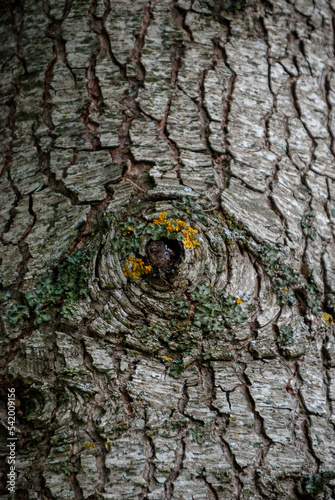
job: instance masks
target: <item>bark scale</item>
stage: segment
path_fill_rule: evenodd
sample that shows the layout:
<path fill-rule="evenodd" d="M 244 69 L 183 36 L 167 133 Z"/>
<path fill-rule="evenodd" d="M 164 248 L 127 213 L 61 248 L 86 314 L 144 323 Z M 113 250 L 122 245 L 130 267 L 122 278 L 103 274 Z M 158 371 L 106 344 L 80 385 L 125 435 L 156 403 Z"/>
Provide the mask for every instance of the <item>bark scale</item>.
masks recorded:
<path fill-rule="evenodd" d="M 10 498 L 7 486 L 7 389 L 15 387 L 17 428 L 16 499 L 211 499 L 329 499 L 335 496 L 334 406 L 335 394 L 335 344 L 332 316 L 335 312 L 334 190 L 334 47 L 335 3 L 331 0 L 294 0 L 235 2 L 194 0 L 105 1 L 101 0 L 4 1 L 1 16 L 1 206 L 0 210 L 1 252 L 1 499 Z"/>

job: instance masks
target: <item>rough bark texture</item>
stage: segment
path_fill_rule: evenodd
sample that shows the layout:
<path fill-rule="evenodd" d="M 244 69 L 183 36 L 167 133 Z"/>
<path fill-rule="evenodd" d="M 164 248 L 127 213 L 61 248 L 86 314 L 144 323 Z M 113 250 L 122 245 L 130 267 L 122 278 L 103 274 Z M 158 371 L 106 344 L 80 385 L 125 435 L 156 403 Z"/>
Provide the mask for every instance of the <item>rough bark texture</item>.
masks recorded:
<path fill-rule="evenodd" d="M 334 0 L 289 0 L 237 2 L 194 0 L 64 0 L 15 0 L 1 3 L 1 153 L 1 392 L 1 499 L 9 498 L 6 486 L 6 388 L 15 386 L 17 399 L 17 499 L 204 500 L 335 498 L 335 340 L 331 319 L 335 306 L 334 198 L 335 8 Z M 179 239 L 161 266 L 147 254 L 152 231 L 165 228 L 154 221 L 165 211 L 167 219 L 187 222 L 200 245 L 187 249 Z M 124 274 L 129 254 L 153 268 L 136 280 Z M 178 250 L 173 274 L 165 272 L 171 254 Z"/>

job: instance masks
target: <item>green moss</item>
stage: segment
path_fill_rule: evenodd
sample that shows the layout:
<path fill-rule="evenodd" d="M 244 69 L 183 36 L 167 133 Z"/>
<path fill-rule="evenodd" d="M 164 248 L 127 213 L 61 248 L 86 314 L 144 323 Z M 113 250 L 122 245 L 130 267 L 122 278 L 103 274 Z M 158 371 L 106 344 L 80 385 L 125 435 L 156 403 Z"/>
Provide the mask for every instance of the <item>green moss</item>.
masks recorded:
<path fill-rule="evenodd" d="M 283 304 L 293 305 L 296 301 L 296 299 L 293 287 L 301 282 L 300 281 L 299 273 L 292 267 L 284 263 L 281 258 L 279 249 L 267 244 L 259 246 L 255 250 L 256 254 L 263 265 L 269 277 L 272 278 L 272 288 L 276 295 L 278 305 L 285 305 Z"/>
<path fill-rule="evenodd" d="M 325 471 L 317 474 L 313 474 L 309 473 L 305 475 L 302 482 L 302 486 L 303 492 L 313 496 L 323 492 L 326 486 L 331 480 L 335 478 L 335 471 Z"/>
<path fill-rule="evenodd" d="M 292 325 L 283 325 L 279 330 L 279 334 L 277 337 L 276 341 L 277 345 L 281 347 L 285 347 L 294 344 L 294 332 L 291 326 Z"/>
<path fill-rule="evenodd" d="M 60 308 L 61 315 L 65 318 L 72 318 L 76 311 L 74 303 L 88 295 L 88 282 L 91 276 L 88 251 L 80 250 L 71 256 L 67 256 L 61 264 L 59 264 L 55 271 L 55 277 L 47 276 L 37 282 L 32 290 L 28 291 L 25 295 L 25 305 L 15 303 L 10 306 L 7 315 L 8 319 L 11 324 L 18 324 L 21 320 L 29 318 L 32 313 L 35 317 L 33 325 L 37 326 L 52 319 L 52 312 L 55 307 Z"/>
<path fill-rule="evenodd" d="M 317 285 L 311 277 L 308 284 L 304 287 L 306 295 L 307 303 L 308 306 L 313 314 L 321 314 L 322 312 L 320 296 L 320 292 L 317 286 Z"/>
<path fill-rule="evenodd" d="M 75 471 L 73 466 L 72 465 L 69 461 L 63 461 L 54 466 L 51 467 L 51 470 L 57 473 L 61 473 L 61 472 L 69 476 Z"/>
<path fill-rule="evenodd" d="M 58 266 L 55 279 L 47 277 L 37 283 L 32 291 L 26 293 L 25 297 L 35 316 L 34 324 L 38 325 L 43 322 L 51 320 L 52 311 L 52 307 L 59 305 L 61 314 L 64 318 L 71 318 L 75 313 L 76 309 L 72 304 L 88 295 L 88 282 L 91 276 L 89 268 L 89 257 L 87 251 L 80 250 L 71 256 L 67 256 L 65 260 Z"/>
<path fill-rule="evenodd" d="M 190 295 L 191 299 L 196 302 L 196 305 L 194 313 L 194 325 L 202 329 L 206 332 L 222 332 L 225 330 L 225 326 L 230 326 L 234 323 L 236 324 L 243 323 L 246 319 L 246 318 L 239 303 L 239 299 L 231 295 L 218 297 L 213 291 L 211 287 L 201 283 Z"/>
<path fill-rule="evenodd" d="M 314 209 L 307 214 L 302 217 L 301 224 L 305 234 L 307 238 L 309 238 L 313 241 L 317 239 L 317 233 L 314 226 L 314 223 L 316 215 Z"/>
<path fill-rule="evenodd" d="M 111 252 L 119 254 L 121 259 L 125 259 L 131 254 L 135 254 L 138 252 L 141 245 L 141 239 L 142 233 L 147 223 L 144 221 L 137 220 L 133 217 L 129 217 L 123 222 L 114 220 L 113 223 L 117 228 L 115 234 L 111 243 Z"/>
<path fill-rule="evenodd" d="M 223 16 L 229 13 L 235 13 L 241 11 L 246 8 L 249 2 L 248 0 L 199 0 L 200 4 L 206 9 L 205 11 L 203 7 L 204 12 L 210 12 L 218 16 Z"/>
<path fill-rule="evenodd" d="M 180 376 L 184 369 L 185 368 L 183 359 L 181 356 L 180 358 L 173 361 L 171 365 L 169 370 L 169 374 L 174 377 L 177 378 Z"/>
<path fill-rule="evenodd" d="M 9 308 L 7 312 L 7 318 L 10 324 L 16 325 L 17 324 L 23 320 L 29 318 L 29 311 L 27 307 L 26 306 L 15 303 L 9 307 Z"/>
<path fill-rule="evenodd" d="M 215 347 L 205 352 L 201 352 L 201 346 L 204 334 L 213 333 L 217 338 L 221 338 L 221 333 L 234 324 L 243 323 L 246 319 L 240 305 L 241 301 L 237 297 L 217 295 L 210 286 L 201 283 L 193 292 L 176 295 L 168 304 L 166 308 L 167 319 L 160 324 L 156 318 L 148 321 L 148 323 L 136 329 L 132 337 L 142 344 L 143 348 L 150 351 L 159 351 L 163 348 L 167 349 L 168 354 L 161 357 L 161 361 L 168 366 L 169 374 L 175 377 L 179 376 L 185 368 L 184 358 L 189 357 L 188 362 L 197 360 L 201 362 L 216 359 L 231 359 L 231 355 Z M 185 300 L 185 296 L 189 296 L 189 300 Z"/>
<path fill-rule="evenodd" d="M 5 292 L 1 292 L 0 295 L 0 304 L 5 302 L 11 298 L 11 292 L 9 291 Z"/>
<path fill-rule="evenodd" d="M 190 428 L 190 433 L 192 437 L 198 444 L 202 444 L 204 441 L 204 430 L 201 426 L 197 426 L 194 428 Z"/>

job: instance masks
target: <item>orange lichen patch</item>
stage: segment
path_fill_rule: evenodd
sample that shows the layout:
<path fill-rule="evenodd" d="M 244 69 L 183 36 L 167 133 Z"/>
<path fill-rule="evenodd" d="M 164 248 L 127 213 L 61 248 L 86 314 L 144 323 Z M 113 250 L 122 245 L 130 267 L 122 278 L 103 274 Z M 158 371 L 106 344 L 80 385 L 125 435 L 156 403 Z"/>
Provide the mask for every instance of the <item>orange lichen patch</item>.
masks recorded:
<path fill-rule="evenodd" d="M 195 239 L 195 234 L 197 234 L 199 230 L 194 229 L 186 223 L 180 219 L 176 219 L 168 220 L 167 217 L 166 212 L 163 212 L 159 215 L 158 219 L 154 219 L 152 223 L 154 225 L 164 225 L 167 231 L 171 233 L 180 232 L 183 234 L 184 238 L 182 241 L 185 247 L 189 249 L 193 249 L 200 245 L 200 242 Z"/>
<path fill-rule="evenodd" d="M 167 218 L 166 212 L 162 212 L 159 216 L 158 219 L 154 219 L 152 223 L 154 225 L 165 225 L 166 228 L 170 233 L 182 231 L 180 230 L 187 228 L 187 224 L 183 221 L 179 219 L 175 219 L 169 220 Z"/>
<path fill-rule="evenodd" d="M 237 304 L 241 304 L 243 302 L 240 298 L 239 300 L 239 297 L 235 297 L 235 300 Z"/>
<path fill-rule="evenodd" d="M 92 442 L 90 443 L 85 443 L 85 449 L 88 449 L 96 447 L 94 446 L 96 445 Z"/>
<path fill-rule="evenodd" d="M 194 235 L 199 232 L 189 226 L 188 225 L 187 229 L 181 231 L 184 237 L 182 241 L 185 247 L 189 249 L 193 249 L 200 245 L 200 241 L 195 240 L 195 236 Z"/>
<path fill-rule="evenodd" d="M 128 261 L 125 264 L 123 271 L 124 276 L 129 277 L 136 279 L 139 279 L 142 275 L 147 274 L 149 273 L 152 268 L 151 266 L 145 266 L 143 261 L 142 260 L 131 255 L 131 256 L 128 257 Z"/>
<path fill-rule="evenodd" d="M 323 320 L 327 323 L 333 324 L 334 323 L 332 315 L 328 314 L 329 313 L 324 312 L 321 316 Z"/>
<path fill-rule="evenodd" d="M 155 225 L 155 224 L 160 225 L 164 224 L 167 219 L 166 212 L 161 212 L 158 218 L 153 220 L 152 224 Z"/>

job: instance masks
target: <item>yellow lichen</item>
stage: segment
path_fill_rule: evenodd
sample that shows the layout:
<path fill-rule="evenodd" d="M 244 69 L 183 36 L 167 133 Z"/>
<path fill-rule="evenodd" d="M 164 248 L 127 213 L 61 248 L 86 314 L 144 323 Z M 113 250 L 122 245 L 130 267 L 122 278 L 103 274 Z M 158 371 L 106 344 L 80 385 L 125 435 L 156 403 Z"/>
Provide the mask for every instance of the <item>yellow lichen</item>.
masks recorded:
<path fill-rule="evenodd" d="M 332 324 L 334 323 L 332 315 L 328 314 L 329 313 L 324 312 L 321 316 L 323 320 L 327 323 L 331 323 Z"/>
<path fill-rule="evenodd" d="M 85 443 L 85 448 L 88 449 L 96 447 L 94 446 L 96 445 L 92 442 L 90 443 Z"/>
<path fill-rule="evenodd" d="M 158 218 L 159 219 L 154 219 L 152 223 L 153 225 L 158 224 L 156 225 L 160 225 L 164 224 L 167 219 L 166 216 L 166 212 L 161 212 Z"/>
<path fill-rule="evenodd" d="M 132 256 L 129 256 L 127 261 L 125 264 L 123 271 L 124 276 L 129 277 L 136 279 L 139 279 L 142 275 L 147 274 L 151 271 L 151 266 L 145 266 L 143 260 L 135 257 L 131 255 Z"/>
<path fill-rule="evenodd" d="M 182 241 L 185 247 L 189 249 L 193 249 L 200 245 L 200 242 L 195 239 L 195 234 L 197 234 L 199 230 L 194 229 L 186 223 L 180 219 L 176 219 L 168 220 L 167 217 L 166 212 L 162 212 L 157 219 L 153 219 L 152 225 L 164 225 L 167 231 L 171 233 L 180 232 L 182 233 L 184 237 Z"/>

